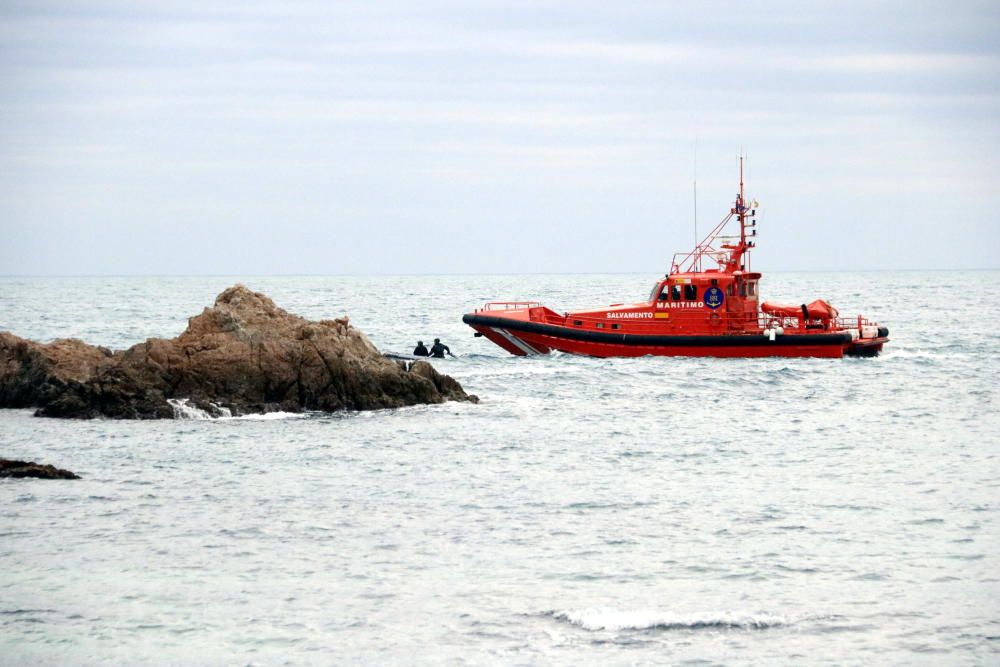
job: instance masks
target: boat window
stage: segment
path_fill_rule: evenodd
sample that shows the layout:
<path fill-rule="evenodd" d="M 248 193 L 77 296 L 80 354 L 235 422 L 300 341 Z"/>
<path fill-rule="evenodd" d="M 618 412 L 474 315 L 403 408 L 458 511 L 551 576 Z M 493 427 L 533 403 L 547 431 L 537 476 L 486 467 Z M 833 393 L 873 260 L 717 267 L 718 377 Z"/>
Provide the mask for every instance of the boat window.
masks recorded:
<path fill-rule="evenodd" d="M 596 328 L 604 328 L 604 323 L 600 322 L 598 322 L 594 324 Z"/>
<path fill-rule="evenodd" d="M 693 301 L 697 299 L 697 286 L 692 284 L 688 284 L 684 286 L 684 294 L 685 300 Z"/>
<path fill-rule="evenodd" d="M 659 297 L 660 300 L 665 300 L 665 298 L 660 291 L 660 283 L 655 283 L 652 289 L 649 297 L 649 301 L 653 301 Z M 664 292 L 666 291 L 664 287 Z"/>
<path fill-rule="evenodd" d="M 671 286 L 671 299 L 674 301 L 681 301 L 681 286 L 676 284 Z"/>
<path fill-rule="evenodd" d="M 582 320 L 574 320 L 573 323 L 574 326 L 581 326 L 582 324 Z"/>
<path fill-rule="evenodd" d="M 740 296 L 745 297 L 747 296 L 747 285 L 745 282 L 741 282 L 740 285 Z"/>
<path fill-rule="evenodd" d="M 748 296 L 755 296 L 756 292 L 756 281 L 751 281 L 747 283 Z"/>
<path fill-rule="evenodd" d="M 727 285 L 726 292 L 727 296 L 733 296 L 734 292 L 732 283 L 731 283 Z"/>
<path fill-rule="evenodd" d="M 612 329 L 620 329 L 620 324 L 616 323 L 613 323 L 611 326 Z"/>

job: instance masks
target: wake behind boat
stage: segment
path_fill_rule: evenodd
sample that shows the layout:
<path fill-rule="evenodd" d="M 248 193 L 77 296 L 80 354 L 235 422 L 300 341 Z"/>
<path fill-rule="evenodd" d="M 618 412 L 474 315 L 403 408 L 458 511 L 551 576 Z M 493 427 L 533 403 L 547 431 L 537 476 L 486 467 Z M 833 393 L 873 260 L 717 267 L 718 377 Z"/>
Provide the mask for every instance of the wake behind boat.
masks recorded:
<path fill-rule="evenodd" d="M 756 202 L 746 205 L 741 157 L 739 193 L 727 216 L 689 253 L 675 255 L 669 273 L 655 284 L 647 301 L 560 314 L 534 301 L 489 302 L 462 319 L 477 332 L 512 354 L 521 356 L 547 353 L 552 350 L 597 357 L 676 356 L 757 357 L 811 357 L 876 356 L 888 340 L 888 329 L 861 316 L 844 318 L 825 300 L 798 305 L 759 303 L 760 274 L 749 269 L 749 252 L 756 244 Z M 723 234 L 735 221 L 738 234 Z"/>

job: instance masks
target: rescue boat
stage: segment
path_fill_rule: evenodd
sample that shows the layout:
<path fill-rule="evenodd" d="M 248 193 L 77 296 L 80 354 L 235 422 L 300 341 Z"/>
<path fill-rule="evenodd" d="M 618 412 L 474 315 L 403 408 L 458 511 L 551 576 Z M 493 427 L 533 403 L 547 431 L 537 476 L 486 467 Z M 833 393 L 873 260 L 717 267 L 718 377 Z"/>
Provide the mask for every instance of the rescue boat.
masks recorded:
<path fill-rule="evenodd" d="M 821 298 L 800 306 L 760 302 L 760 273 L 750 270 L 749 255 L 757 240 L 757 201 L 745 201 L 741 157 L 739 192 L 727 215 L 691 252 L 675 254 L 668 274 L 655 283 L 647 301 L 560 313 L 533 301 L 489 302 L 462 318 L 475 332 L 517 356 L 545 354 L 553 350 L 595 357 L 680 356 L 749 357 L 810 357 L 877 356 L 888 339 L 888 329 L 862 316 L 843 318 L 835 308 Z"/>

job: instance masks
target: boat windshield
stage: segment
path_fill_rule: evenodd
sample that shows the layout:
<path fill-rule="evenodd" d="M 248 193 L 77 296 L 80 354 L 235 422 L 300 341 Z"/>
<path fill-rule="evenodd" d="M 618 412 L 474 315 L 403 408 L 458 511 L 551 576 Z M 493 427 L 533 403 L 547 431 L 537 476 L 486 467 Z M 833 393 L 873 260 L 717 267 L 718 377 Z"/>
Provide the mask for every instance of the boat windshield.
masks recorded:
<path fill-rule="evenodd" d="M 658 282 L 654 284 L 654 285 L 650 294 L 648 301 L 652 302 L 656 300 L 659 295 L 659 291 L 661 284 Z"/>

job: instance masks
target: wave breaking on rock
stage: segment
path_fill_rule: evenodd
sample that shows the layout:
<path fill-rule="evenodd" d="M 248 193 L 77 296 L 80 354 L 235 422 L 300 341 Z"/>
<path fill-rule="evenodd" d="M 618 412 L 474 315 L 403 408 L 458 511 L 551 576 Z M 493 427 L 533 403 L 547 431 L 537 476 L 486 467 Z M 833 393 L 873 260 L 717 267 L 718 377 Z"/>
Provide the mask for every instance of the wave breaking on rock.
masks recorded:
<path fill-rule="evenodd" d="M 347 317 L 332 320 L 312 321 L 287 313 L 266 296 L 239 284 L 220 293 L 212 307 L 191 318 L 186 330 L 174 339 L 155 338 L 118 352 L 72 339 L 61 339 L 43 345 L 0 331 L 0 408 L 34 407 L 38 416 L 78 418 L 109 417 L 127 419 L 175 418 L 180 404 L 216 417 L 276 412 L 362 410 L 391 408 L 456 400 L 478 402 L 453 378 L 438 373 L 427 361 L 397 362 L 386 359 L 364 334 L 350 325 Z"/>

